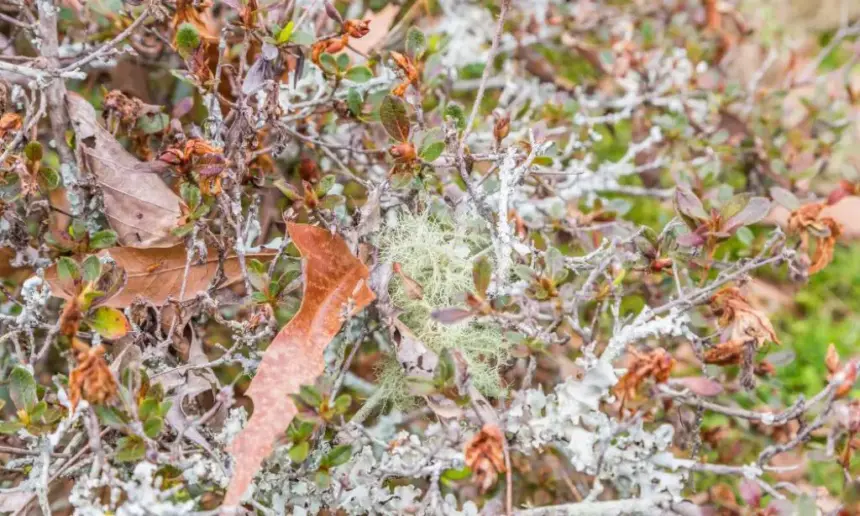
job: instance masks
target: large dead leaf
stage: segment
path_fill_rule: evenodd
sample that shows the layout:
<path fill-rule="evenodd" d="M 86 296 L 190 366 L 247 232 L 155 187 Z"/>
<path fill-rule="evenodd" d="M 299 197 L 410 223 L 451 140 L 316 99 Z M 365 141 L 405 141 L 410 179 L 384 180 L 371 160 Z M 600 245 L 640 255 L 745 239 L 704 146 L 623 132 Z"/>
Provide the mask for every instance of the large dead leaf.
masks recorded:
<path fill-rule="evenodd" d="M 141 171 L 141 162 L 126 151 L 123 147 L 110 133 L 100 126 L 93 106 L 81 96 L 69 93 L 67 97 L 68 109 L 78 144 L 82 147 L 88 168 L 97 180 L 103 191 L 105 212 L 111 226 L 117 232 L 119 242 L 125 246 L 144 248 L 155 247 L 170 247 L 182 241 L 169 232 L 175 227 L 180 216 L 180 198 L 157 175 Z"/>
<path fill-rule="evenodd" d="M 303 301 L 298 313 L 276 337 L 268 348 L 247 392 L 254 402 L 254 412 L 247 425 L 229 447 L 236 463 L 224 501 L 225 506 L 237 506 L 263 461 L 272 453 L 276 438 L 282 435 L 298 411 L 289 395 L 298 393 L 301 385 L 312 383 L 324 370 L 323 350 L 339 331 L 345 316 L 359 311 L 365 307 L 375 298 L 367 283 L 369 272 L 363 263 L 350 253 L 345 242 L 325 229 L 306 225 L 288 224 L 289 234 L 305 260 L 305 284 Z M 350 314 L 343 314 L 347 306 Z"/>
<path fill-rule="evenodd" d="M 127 275 L 126 285 L 115 295 L 102 304 L 106 306 L 123 307 L 130 305 L 136 297 L 141 296 L 156 305 L 163 305 L 169 296 L 176 300 L 179 300 L 186 262 L 186 249 L 183 244 L 169 248 L 140 249 L 128 247 L 117 247 L 100 251 L 99 256 L 110 255 L 117 265 L 125 270 Z M 206 259 L 201 263 L 195 256 L 192 260 L 182 301 L 191 299 L 201 292 L 206 290 L 215 274 L 218 266 L 218 254 L 214 249 L 210 249 Z M 226 258 L 224 262 L 224 273 L 226 280 L 222 286 L 229 285 L 241 279 L 241 269 L 238 257 L 234 255 Z M 47 270 L 45 276 L 56 296 L 67 298 L 68 296 L 59 284 L 55 264 Z M 247 259 L 255 258 L 263 260 L 274 255 L 274 251 L 246 254 Z"/>

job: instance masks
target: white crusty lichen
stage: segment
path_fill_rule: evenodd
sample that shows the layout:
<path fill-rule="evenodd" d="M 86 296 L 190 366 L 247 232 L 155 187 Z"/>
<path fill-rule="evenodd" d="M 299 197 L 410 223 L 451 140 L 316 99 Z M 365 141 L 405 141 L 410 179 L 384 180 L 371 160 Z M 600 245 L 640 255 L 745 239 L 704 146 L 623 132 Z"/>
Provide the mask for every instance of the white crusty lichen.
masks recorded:
<path fill-rule="evenodd" d="M 69 500 L 77 516 L 100 516 L 111 513 L 117 516 L 178 516 L 188 514 L 195 508 L 194 500 L 176 501 L 178 488 L 162 489 L 162 477 L 156 475 L 157 466 L 148 462 L 140 462 L 135 467 L 129 480 L 122 480 L 121 472 L 112 470 L 105 471 L 99 478 L 93 479 L 81 478 L 75 484 L 69 496 Z M 106 502 L 102 501 L 101 490 L 106 487 L 110 487 L 110 499 Z"/>
<path fill-rule="evenodd" d="M 387 446 L 355 445 L 352 458 L 346 463 L 330 471 L 331 479 L 327 487 L 321 487 L 312 481 L 282 473 L 289 467 L 289 459 L 283 448 L 278 450 L 266 471 L 262 473 L 256 486 L 255 499 L 269 501 L 276 514 L 317 514 L 322 508 L 337 509 L 351 515 L 368 514 L 390 515 L 407 514 L 425 514 L 476 515 L 479 511 L 473 502 L 467 501 L 461 506 L 453 495 L 443 496 L 437 488 L 424 491 L 410 484 L 387 487 L 385 480 L 391 478 L 399 478 L 407 481 L 426 480 L 437 483 L 439 474 L 446 469 L 464 467 L 462 443 L 464 437 L 457 428 L 450 429 L 438 424 L 431 424 L 421 436 L 403 431 L 397 433 Z M 311 463 L 318 457 L 309 457 Z"/>
<path fill-rule="evenodd" d="M 576 470 L 595 477 L 595 489 L 600 490 L 603 482 L 611 484 L 623 498 L 648 497 L 655 495 L 667 495 L 673 498 L 680 497 L 685 479 L 684 474 L 672 471 L 669 448 L 674 433 L 670 425 L 662 425 L 652 430 L 646 429 L 641 420 L 631 424 L 623 423 L 598 409 L 602 401 L 611 401 L 611 387 L 617 383 L 617 377 L 611 365 L 600 361 L 594 361 L 580 380 L 569 379 L 556 387 L 553 393 L 546 395 L 538 389 L 517 392 L 510 408 L 504 414 L 504 426 L 509 435 L 513 435 L 514 447 L 525 452 L 551 445 L 563 452 Z"/>

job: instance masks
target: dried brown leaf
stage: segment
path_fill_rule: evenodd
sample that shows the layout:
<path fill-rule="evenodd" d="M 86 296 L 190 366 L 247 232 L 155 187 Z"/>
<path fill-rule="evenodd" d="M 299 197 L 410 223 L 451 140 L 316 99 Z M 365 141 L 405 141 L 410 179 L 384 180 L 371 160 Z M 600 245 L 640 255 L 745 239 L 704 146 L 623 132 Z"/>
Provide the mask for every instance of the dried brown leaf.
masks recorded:
<path fill-rule="evenodd" d="M 77 358 L 78 364 L 70 373 L 69 380 L 70 402 L 73 411 L 82 398 L 93 404 L 102 404 L 114 397 L 117 391 L 117 385 L 109 367 L 103 357 L 105 349 L 101 346 L 91 347 L 75 339 L 74 346 L 78 351 Z"/>
<path fill-rule="evenodd" d="M 498 426 L 493 424 L 487 424 L 464 446 L 465 463 L 471 469 L 475 480 L 484 494 L 495 483 L 499 474 L 506 472 L 504 457 L 504 437 Z"/>
<path fill-rule="evenodd" d="M 180 199 L 158 176 L 141 171 L 141 162 L 126 151 L 120 143 L 106 130 L 99 125 L 98 118 L 92 105 L 81 96 L 70 93 L 67 97 L 68 111 L 76 134 L 76 138 L 83 151 L 87 165 L 101 187 L 104 195 L 105 214 L 111 226 L 117 233 L 119 243 L 125 246 L 142 248 L 157 247 L 170 247 L 182 241 L 170 233 L 180 216 Z"/>
<path fill-rule="evenodd" d="M 169 296 L 179 301 L 186 261 L 186 249 L 184 245 L 167 248 L 140 249 L 128 247 L 117 247 L 100 251 L 99 256 L 109 255 L 127 274 L 127 283 L 117 294 L 99 304 L 120 308 L 130 305 L 137 296 L 144 298 L 156 305 L 163 305 Z M 214 249 L 210 249 L 206 259 L 201 263 L 196 258 L 192 260 L 182 301 L 190 299 L 207 289 L 218 268 L 218 254 Z M 224 270 L 225 282 L 220 286 L 227 286 L 241 279 L 241 269 L 238 257 L 234 255 L 224 259 Z M 44 274 L 55 295 L 68 298 L 59 284 L 55 265 Z M 274 256 L 273 250 L 257 253 L 249 253 L 245 257 L 263 260 Z"/>
<path fill-rule="evenodd" d="M 345 316 L 357 312 L 365 307 L 375 298 L 368 285 L 369 271 L 363 263 L 350 253 L 343 239 L 322 228 L 299 224 L 288 224 L 288 232 L 305 260 L 305 284 L 303 301 L 299 311 L 274 339 L 267 350 L 247 392 L 254 402 L 254 412 L 246 427 L 231 444 L 230 451 L 236 462 L 224 502 L 227 507 L 237 505 L 263 462 L 273 450 L 275 440 L 283 433 L 297 413 L 297 409 L 290 396 L 298 392 L 301 385 L 312 383 L 324 370 L 323 350 L 339 331 Z"/>

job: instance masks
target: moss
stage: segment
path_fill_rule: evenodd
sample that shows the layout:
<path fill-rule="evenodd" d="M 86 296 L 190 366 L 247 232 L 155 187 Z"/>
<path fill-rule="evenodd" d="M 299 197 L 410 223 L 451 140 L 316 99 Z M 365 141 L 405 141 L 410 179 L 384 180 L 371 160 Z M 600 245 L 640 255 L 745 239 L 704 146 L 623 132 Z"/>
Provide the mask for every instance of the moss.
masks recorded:
<path fill-rule="evenodd" d="M 402 281 L 396 276 L 389 286 L 393 304 L 403 311 L 400 318 L 427 347 L 437 352 L 447 349 L 460 349 L 469 364 L 469 370 L 475 386 L 484 394 L 492 396 L 500 394 L 502 389 L 497 368 L 507 360 L 510 343 L 503 339 L 502 329 L 498 325 L 469 321 L 451 325 L 442 325 L 431 318 L 433 310 L 455 306 L 462 306 L 464 293 L 473 288 L 472 272 L 474 259 L 480 254 L 486 255 L 491 243 L 486 226 L 480 220 L 468 217 L 455 221 L 446 213 L 432 213 L 428 211 L 418 215 L 403 214 L 384 228 L 377 239 L 382 261 L 399 263 L 404 273 L 419 283 L 423 289 L 423 299 L 411 299 L 407 294 Z M 395 397 L 406 391 L 400 368 L 389 366 L 381 369 L 382 386 Z"/>

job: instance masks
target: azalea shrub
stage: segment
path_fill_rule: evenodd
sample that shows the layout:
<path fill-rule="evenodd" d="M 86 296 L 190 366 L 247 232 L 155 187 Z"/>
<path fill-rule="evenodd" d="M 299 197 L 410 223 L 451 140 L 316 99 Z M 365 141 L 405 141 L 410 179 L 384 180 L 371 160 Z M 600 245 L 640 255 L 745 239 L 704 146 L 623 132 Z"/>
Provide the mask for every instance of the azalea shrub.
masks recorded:
<path fill-rule="evenodd" d="M 16 514 L 762 514 L 856 514 L 860 405 L 856 395 L 859 292 L 857 108 L 860 24 L 846 8 L 837 22 L 805 28 L 747 2 L 390 0 L 17 0 L 4 3 L 0 17 L 0 305 L 0 512 Z"/>

